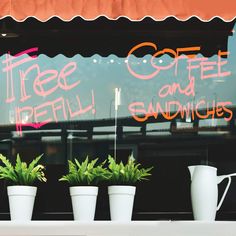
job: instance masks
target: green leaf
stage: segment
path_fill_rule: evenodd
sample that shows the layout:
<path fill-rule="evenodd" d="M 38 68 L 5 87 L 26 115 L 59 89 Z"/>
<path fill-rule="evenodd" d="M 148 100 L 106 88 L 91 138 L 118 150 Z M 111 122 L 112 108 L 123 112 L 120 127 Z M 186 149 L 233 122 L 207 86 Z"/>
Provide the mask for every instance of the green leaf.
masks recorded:
<path fill-rule="evenodd" d="M 115 184 L 134 184 L 138 181 L 147 180 L 149 179 L 147 177 L 151 176 L 151 175 L 150 171 L 154 168 L 153 167 L 147 168 L 141 168 L 141 164 L 135 162 L 135 160 L 133 156 L 129 156 L 127 163 L 128 164 L 125 164 L 121 161 L 120 163 L 116 163 L 115 159 L 111 156 L 109 154 L 108 159 L 108 170 L 110 173 L 109 180 Z"/>
<path fill-rule="evenodd" d="M 102 162 L 101 164 L 96 163 L 98 162 L 98 158 L 94 159 L 90 161 L 88 155 L 85 160 L 83 162 L 79 162 L 78 158 L 73 160 L 75 161 L 68 161 L 69 168 L 69 172 L 65 175 L 60 178 L 59 181 L 64 181 L 68 182 L 71 186 L 78 185 L 96 185 L 101 181 L 107 180 L 109 178 L 110 174 L 107 169 L 103 167 L 105 163 L 106 162 Z"/>
<path fill-rule="evenodd" d="M 14 167 L 7 158 L 1 154 L 0 155 L 0 159 L 3 165 L 4 166 L 0 166 L 0 178 L 8 180 L 11 183 L 17 185 L 33 185 L 37 180 L 41 181 L 46 182 L 46 180 L 44 172 L 44 167 L 41 165 L 37 165 L 42 155 L 39 155 L 41 156 L 35 158 L 28 166 L 26 162 L 22 162 L 19 154 L 17 154 L 16 163 Z"/>

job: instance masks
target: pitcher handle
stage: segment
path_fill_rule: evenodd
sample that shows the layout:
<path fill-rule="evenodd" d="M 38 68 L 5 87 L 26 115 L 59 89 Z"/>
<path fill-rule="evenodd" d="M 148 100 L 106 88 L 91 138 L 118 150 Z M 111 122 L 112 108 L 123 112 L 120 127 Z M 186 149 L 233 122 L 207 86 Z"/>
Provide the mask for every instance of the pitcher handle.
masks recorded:
<path fill-rule="evenodd" d="M 224 180 L 222 179 L 228 178 L 228 183 L 222 196 L 220 201 L 219 202 L 217 207 L 217 211 L 219 210 L 224 200 L 230 186 L 231 182 L 231 177 L 233 174 L 232 175 L 228 175 L 218 176 L 218 184 L 222 182 Z"/>

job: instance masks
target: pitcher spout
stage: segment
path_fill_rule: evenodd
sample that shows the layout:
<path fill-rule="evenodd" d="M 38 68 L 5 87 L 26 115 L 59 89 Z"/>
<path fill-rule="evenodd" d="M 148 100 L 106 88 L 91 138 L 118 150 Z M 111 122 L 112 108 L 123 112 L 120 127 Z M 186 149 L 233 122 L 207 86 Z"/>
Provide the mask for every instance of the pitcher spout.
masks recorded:
<path fill-rule="evenodd" d="M 191 180 L 192 180 L 193 175 L 195 168 L 195 166 L 188 166 L 189 172 L 190 172 Z"/>

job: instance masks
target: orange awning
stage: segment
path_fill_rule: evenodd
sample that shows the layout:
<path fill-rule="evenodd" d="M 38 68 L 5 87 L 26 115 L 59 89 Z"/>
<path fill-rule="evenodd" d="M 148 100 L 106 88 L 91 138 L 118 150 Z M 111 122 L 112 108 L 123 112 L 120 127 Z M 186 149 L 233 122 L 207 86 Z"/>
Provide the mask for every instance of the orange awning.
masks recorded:
<path fill-rule="evenodd" d="M 41 21 L 46 21 L 51 18 L 56 16 L 65 21 L 69 21 L 77 16 L 79 16 L 87 20 L 93 20 L 103 15 L 109 19 L 116 19 L 120 17 L 126 17 L 133 21 L 139 21 L 146 17 L 150 17 L 157 21 L 160 21 L 172 16 L 182 21 L 186 20 L 194 16 L 198 17 L 201 21 L 208 21 L 217 16 L 225 21 L 230 21 L 234 19 L 236 15 L 236 0 L 187 0 L 0 0 L 0 19 L 9 16 L 18 21 L 23 21 L 29 17 L 34 17 Z"/>

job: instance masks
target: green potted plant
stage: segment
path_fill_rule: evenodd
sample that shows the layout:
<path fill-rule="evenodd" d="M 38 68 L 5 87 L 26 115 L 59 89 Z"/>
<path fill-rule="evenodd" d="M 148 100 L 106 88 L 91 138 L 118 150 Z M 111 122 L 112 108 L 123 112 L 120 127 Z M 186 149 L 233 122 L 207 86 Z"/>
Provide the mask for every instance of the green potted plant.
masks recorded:
<path fill-rule="evenodd" d="M 0 160 L 3 165 L 0 165 L 0 179 L 4 179 L 8 182 L 9 186 L 7 187 L 7 191 L 9 200 L 10 212 L 11 220 L 31 220 L 32 216 L 33 209 L 35 197 L 36 195 L 37 189 L 34 185 L 37 180 L 39 181 L 46 182 L 46 179 L 44 173 L 44 166 L 38 164 L 42 156 L 42 155 L 35 158 L 28 166 L 26 162 L 22 162 L 19 153 L 17 156 L 15 165 L 12 165 L 10 161 L 4 156 L 0 153 Z"/>
<path fill-rule="evenodd" d="M 136 186 L 135 185 L 138 181 L 147 180 L 150 175 L 151 175 L 150 171 L 151 171 L 153 167 L 147 168 L 141 168 L 141 165 L 137 163 L 132 155 L 130 155 L 126 164 L 125 165 L 122 161 L 118 163 L 116 161 L 112 156 L 108 156 L 108 162 L 109 164 L 108 169 L 110 174 L 109 179 L 112 185 L 108 187 L 109 200 L 111 220 L 120 221 L 130 221 L 132 217 L 133 206 L 134 202 L 134 198 L 136 190 Z"/>
<path fill-rule="evenodd" d="M 92 221 L 94 220 L 98 190 L 98 186 L 97 186 L 99 182 L 108 179 L 109 174 L 106 168 L 103 167 L 105 162 L 98 164 L 98 158 L 90 161 L 88 157 L 83 162 L 79 162 L 78 159 L 74 159 L 74 161 L 68 161 L 69 167 L 69 171 L 67 175 L 62 176 L 58 181 L 65 181 L 69 183 L 70 187 L 70 194 L 71 196 L 74 220 L 87 221 Z"/>

